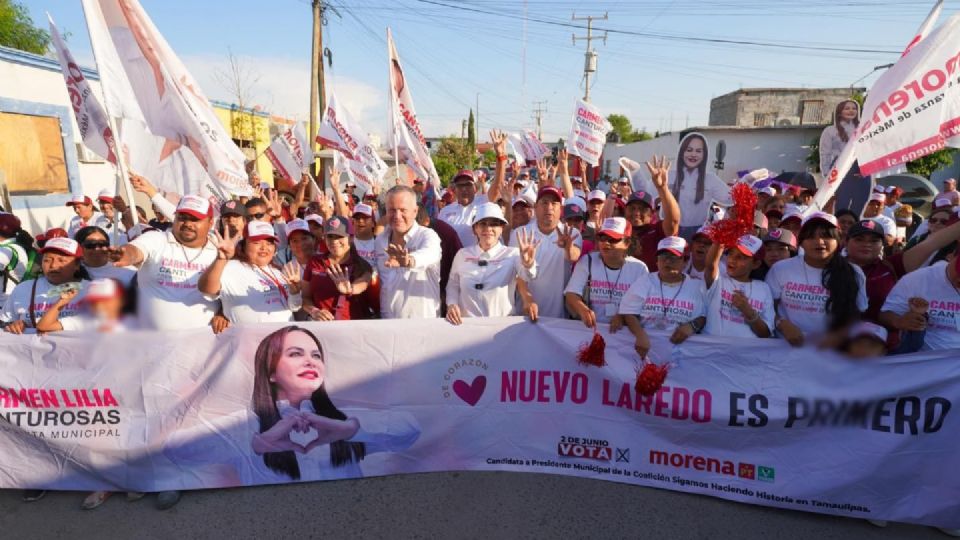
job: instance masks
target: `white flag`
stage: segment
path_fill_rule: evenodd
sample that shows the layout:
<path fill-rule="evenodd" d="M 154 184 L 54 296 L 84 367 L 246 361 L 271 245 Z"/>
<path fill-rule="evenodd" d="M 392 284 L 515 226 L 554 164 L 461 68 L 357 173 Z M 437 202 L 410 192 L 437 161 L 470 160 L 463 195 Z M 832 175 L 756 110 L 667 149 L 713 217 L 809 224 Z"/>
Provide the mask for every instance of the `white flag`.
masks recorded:
<path fill-rule="evenodd" d="M 50 33 L 66 84 L 67 89 L 83 143 L 92 151 L 104 159 L 114 164 L 118 161 L 115 152 L 115 140 L 105 111 L 87 81 L 71 53 L 64 42 L 52 18 L 48 15 Z"/>
<path fill-rule="evenodd" d="M 516 162 L 521 165 L 525 165 L 527 160 L 531 158 L 524 151 L 523 137 L 517 133 L 508 133 L 508 144 L 514 157 Z"/>
<path fill-rule="evenodd" d="M 925 38 L 931 31 L 939 17 L 942 10 L 943 0 L 937 0 L 937 1 L 911 41 L 907 46 L 902 54 L 903 57 L 910 52 L 914 46 Z"/>
<path fill-rule="evenodd" d="M 577 101 L 570 134 L 565 144 L 569 154 L 578 156 L 585 162 L 593 166 L 598 165 L 606 139 L 606 135 L 611 129 L 609 122 L 603 117 L 598 108 L 581 99 Z"/>
<path fill-rule="evenodd" d="M 98 0 L 107 30 L 119 57 L 146 124 L 151 133 L 179 143 L 190 149 L 217 185 L 228 193 L 247 195 L 251 192 L 244 166 L 244 155 L 234 143 L 217 118 L 209 102 L 191 75 L 153 24 L 137 0 Z"/>
<path fill-rule="evenodd" d="M 346 109 L 340 105 L 334 92 L 330 90 L 327 101 L 327 107 L 316 136 L 316 142 L 332 148 L 342 154 L 346 162 L 346 171 L 353 181 L 370 187 L 375 184 L 379 185 L 387 171 L 387 165 L 379 156 L 376 148 Z"/>
<path fill-rule="evenodd" d="M 858 161 L 861 174 L 868 176 L 917 159 L 947 147 L 960 147 L 960 58 L 956 45 L 960 39 L 960 15 L 955 15 L 923 38 L 924 31 L 932 24 L 930 16 L 925 21 L 909 49 L 896 63 L 878 79 L 869 92 L 864 107 L 864 116 L 815 197 L 813 206 L 822 209 L 833 195 L 854 161 Z M 931 16 L 938 11 L 936 5 Z"/>
<path fill-rule="evenodd" d="M 286 179 L 297 184 L 304 170 L 314 162 L 313 150 L 302 123 L 298 122 L 273 139 L 265 154 L 278 172 Z"/>
<path fill-rule="evenodd" d="M 423 178 L 428 187 L 424 194 L 424 205 L 431 211 L 439 194 L 440 181 L 417 119 L 413 101 L 399 57 L 389 27 L 387 33 L 389 60 L 390 97 L 390 115 L 392 132 L 397 146 L 396 159 L 405 163 L 414 170 L 419 177 Z"/>
<path fill-rule="evenodd" d="M 550 150 L 542 143 L 534 132 L 530 130 L 525 130 L 522 136 L 526 150 L 525 151 L 528 157 L 534 161 L 538 161 L 542 159 L 550 153 Z"/>

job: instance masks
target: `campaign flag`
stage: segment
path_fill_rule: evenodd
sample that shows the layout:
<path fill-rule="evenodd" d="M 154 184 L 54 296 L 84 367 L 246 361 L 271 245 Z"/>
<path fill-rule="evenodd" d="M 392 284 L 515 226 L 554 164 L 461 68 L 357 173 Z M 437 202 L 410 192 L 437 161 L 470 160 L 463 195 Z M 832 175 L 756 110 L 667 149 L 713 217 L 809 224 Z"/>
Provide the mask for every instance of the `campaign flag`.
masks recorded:
<path fill-rule="evenodd" d="M 196 157 L 219 188 L 230 194 L 247 195 L 251 192 L 244 166 L 245 156 L 234 143 L 216 116 L 210 103 L 192 76 L 154 25 L 137 0 L 97 0 L 110 39 L 117 52 L 128 81 L 150 132 L 187 147 Z"/>
<path fill-rule="evenodd" d="M 53 20 L 48 13 L 51 38 L 62 70 L 73 111 L 78 125 L 83 143 L 92 151 L 104 159 L 115 164 L 117 160 L 114 138 L 107 115 L 64 41 Z"/>
<path fill-rule="evenodd" d="M 522 135 L 523 142 L 526 149 L 525 151 L 529 157 L 535 161 L 539 161 L 549 154 L 550 154 L 550 150 L 543 144 L 532 130 L 525 130 Z"/>
<path fill-rule="evenodd" d="M 925 20 L 912 45 L 898 61 L 875 82 L 868 95 L 863 109 L 864 114 L 857 129 L 838 158 L 818 193 L 811 208 L 823 208 L 833 195 L 854 161 L 858 161 L 861 173 L 866 177 L 917 159 L 947 147 L 960 147 L 960 71 L 958 67 L 960 55 L 956 45 L 960 38 L 960 15 L 953 15 L 941 26 L 922 37 L 938 10 L 936 6 L 930 16 Z"/>
<path fill-rule="evenodd" d="M 313 163 L 314 159 L 312 147 L 302 124 L 298 122 L 273 139 L 265 154 L 277 171 L 286 179 L 292 182 L 299 182 L 300 176 L 306 167 Z"/>
<path fill-rule="evenodd" d="M 517 133 L 509 133 L 507 142 L 511 152 L 514 156 L 515 161 L 519 164 L 525 164 L 529 157 L 524 150 L 523 137 Z"/>
<path fill-rule="evenodd" d="M 937 21 L 942 10 L 943 0 L 938 0 L 922 24 L 914 37 L 905 49 L 901 56 L 904 56 L 910 52 L 914 46 L 926 37 Z"/>
<path fill-rule="evenodd" d="M 377 148 L 373 145 L 366 134 L 352 117 L 347 109 L 340 105 L 335 93 L 330 91 L 327 101 L 327 107 L 315 138 L 318 143 L 333 148 L 344 157 L 346 171 L 353 181 L 371 187 L 375 184 L 380 185 L 388 167 L 377 153 Z"/>
<path fill-rule="evenodd" d="M 123 158 L 130 171 L 148 178 L 160 191 L 182 194 L 208 194 L 215 191 L 205 169 L 190 150 L 178 140 L 165 138 L 151 133 L 111 38 L 97 0 L 82 0 L 90 40 L 97 66 L 105 111 L 112 117 L 116 131 L 115 135 Z"/>
<path fill-rule="evenodd" d="M 389 61 L 390 101 L 389 99 L 391 128 L 396 147 L 395 152 L 397 161 L 406 163 L 426 184 L 428 189 L 424 190 L 424 206 L 432 212 L 439 194 L 440 181 L 429 151 L 418 120 L 409 87 L 389 27 L 387 33 Z"/>
<path fill-rule="evenodd" d="M 570 155 L 578 156 L 585 162 L 593 166 L 598 165 L 606 139 L 606 135 L 612 128 L 607 120 L 603 117 L 598 108 L 580 98 L 577 102 L 570 133 L 566 143 L 566 147 Z"/>

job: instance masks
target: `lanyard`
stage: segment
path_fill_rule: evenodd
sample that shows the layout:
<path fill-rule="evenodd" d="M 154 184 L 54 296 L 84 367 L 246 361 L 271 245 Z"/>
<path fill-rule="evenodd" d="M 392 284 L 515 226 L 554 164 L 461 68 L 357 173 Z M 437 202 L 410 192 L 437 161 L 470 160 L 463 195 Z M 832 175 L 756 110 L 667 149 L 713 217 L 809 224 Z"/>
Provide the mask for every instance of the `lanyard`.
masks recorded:
<path fill-rule="evenodd" d="M 614 300 L 614 295 L 617 288 L 622 275 L 622 271 L 626 265 L 626 260 L 619 270 L 617 275 L 616 280 L 613 285 L 609 290 L 609 299 L 612 303 Z M 604 270 L 607 284 L 610 282 L 608 272 L 608 266 L 603 262 L 602 258 L 603 257 L 599 258 Z M 662 295 L 662 282 L 661 284 L 661 297 Z"/>
<path fill-rule="evenodd" d="M 681 274 L 682 277 L 680 285 L 674 295 L 669 304 L 664 301 L 663 288 L 663 282 L 658 278 L 660 289 L 660 296 L 662 305 L 663 319 L 667 321 L 667 314 L 668 308 L 673 306 L 678 296 L 682 290 L 685 284 L 686 274 Z"/>
<path fill-rule="evenodd" d="M 256 266 L 252 265 L 256 273 L 265 277 L 272 283 L 276 286 L 285 303 L 288 299 L 288 294 L 285 288 L 282 283 L 273 276 L 269 271 L 265 271 Z"/>

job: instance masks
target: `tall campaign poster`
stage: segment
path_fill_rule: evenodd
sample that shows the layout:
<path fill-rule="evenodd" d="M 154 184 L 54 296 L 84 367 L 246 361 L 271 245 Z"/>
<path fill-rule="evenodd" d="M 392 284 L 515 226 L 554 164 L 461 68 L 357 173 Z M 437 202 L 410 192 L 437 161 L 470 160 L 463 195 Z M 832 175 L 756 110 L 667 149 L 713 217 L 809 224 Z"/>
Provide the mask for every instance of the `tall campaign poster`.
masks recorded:
<path fill-rule="evenodd" d="M 290 483 L 438 471 L 501 471 L 558 474 L 708 495 L 745 503 L 845 516 L 960 528 L 960 410 L 960 351 L 954 350 L 854 361 L 830 352 L 791 347 L 781 340 L 693 337 L 673 347 L 666 332 L 651 332 L 650 360 L 672 365 L 663 387 L 648 397 L 633 388 L 639 360 L 630 333 L 605 334 L 606 367 L 579 366 L 574 352 L 594 335 L 578 320 L 468 319 L 459 327 L 442 320 L 337 321 L 236 327 L 216 336 L 207 328 L 173 334 L 140 332 L 99 336 L 65 333 L 39 336 L 0 334 L 0 488 L 157 491 Z"/>
<path fill-rule="evenodd" d="M 570 134 L 565 146 L 571 155 L 579 156 L 582 160 L 590 165 L 595 166 L 599 164 L 600 159 L 606 139 L 606 135 L 611 129 L 611 125 L 595 106 L 581 99 L 577 102 L 572 122 Z"/>

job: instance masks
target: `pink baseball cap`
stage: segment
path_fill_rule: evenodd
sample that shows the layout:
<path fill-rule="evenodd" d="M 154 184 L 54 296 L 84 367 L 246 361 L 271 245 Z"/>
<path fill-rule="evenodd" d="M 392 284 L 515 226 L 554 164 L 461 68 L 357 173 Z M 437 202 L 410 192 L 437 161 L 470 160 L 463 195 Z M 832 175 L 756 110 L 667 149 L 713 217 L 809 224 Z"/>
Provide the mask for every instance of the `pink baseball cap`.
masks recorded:
<path fill-rule="evenodd" d="M 751 257 L 755 257 L 762 248 L 763 246 L 763 241 L 758 237 L 751 235 L 743 235 L 737 240 L 736 248 L 745 255 Z"/>
<path fill-rule="evenodd" d="M 876 202 L 885 203 L 886 201 L 886 195 L 882 193 L 875 192 L 874 191 L 869 198 L 870 203 L 871 202 Z"/>
<path fill-rule="evenodd" d="M 833 227 L 838 227 L 838 223 L 836 217 L 831 214 L 825 212 L 819 211 L 815 211 L 803 218 L 802 225 L 803 226 L 810 222 L 817 220 L 823 221 L 827 223 Z"/>
<path fill-rule="evenodd" d="M 669 236 L 660 240 L 657 246 L 657 252 L 668 251 L 676 256 L 683 257 L 687 244 L 683 238 L 676 236 Z"/>
<path fill-rule="evenodd" d="M 854 339 L 864 337 L 875 339 L 885 344 L 887 343 L 888 333 L 884 327 L 868 321 L 862 321 L 852 326 L 849 335 L 850 339 Z"/>
<path fill-rule="evenodd" d="M 604 235 L 617 239 L 622 239 L 631 235 L 632 231 L 631 225 L 624 217 L 612 217 L 604 219 L 600 228 L 597 232 L 597 236 Z"/>
<path fill-rule="evenodd" d="M 322 227 L 324 222 L 322 216 L 315 214 L 307 214 L 304 219 L 308 224 L 313 223 L 317 225 Z"/>
<path fill-rule="evenodd" d="M 297 218 L 292 220 L 285 225 L 285 234 L 287 238 L 290 238 L 294 233 L 301 232 L 308 234 L 311 234 L 309 226 L 305 220 Z"/>
<path fill-rule="evenodd" d="M 70 238 L 57 237 L 48 239 L 45 243 L 44 246 L 40 251 L 41 253 L 56 252 L 66 255 L 78 258 L 82 256 L 82 249 L 78 242 Z"/>
<path fill-rule="evenodd" d="M 276 242 L 277 238 L 273 225 L 269 223 L 261 221 L 251 221 L 246 226 L 244 230 L 244 239 L 251 241 L 262 240 L 267 239 Z"/>
<path fill-rule="evenodd" d="M 362 203 L 354 206 L 353 212 L 354 217 L 359 214 L 367 216 L 373 218 L 373 210 L 371 206 Z"/>
<path fill-rule="evenodd" d="M 181 213 L 189 215 L 199 219 L 205 219 L 213 216 L 213 208 L 208 200 L 197 195 L 185 195 L 180 200 L 176 208 L 176 213 Z"/>

